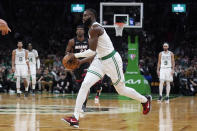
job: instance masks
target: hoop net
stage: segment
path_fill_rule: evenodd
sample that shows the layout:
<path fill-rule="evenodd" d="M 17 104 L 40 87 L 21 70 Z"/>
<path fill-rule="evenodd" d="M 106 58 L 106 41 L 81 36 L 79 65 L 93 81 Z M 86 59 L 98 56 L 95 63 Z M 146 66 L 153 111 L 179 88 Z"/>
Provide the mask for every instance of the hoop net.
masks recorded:
<path fill-rule="evenodd" d="M 126 23 L 116 23 L 114 24 L 115 26 L 116 36 L 122 36 L 123 31 L 125 24 Z"/>

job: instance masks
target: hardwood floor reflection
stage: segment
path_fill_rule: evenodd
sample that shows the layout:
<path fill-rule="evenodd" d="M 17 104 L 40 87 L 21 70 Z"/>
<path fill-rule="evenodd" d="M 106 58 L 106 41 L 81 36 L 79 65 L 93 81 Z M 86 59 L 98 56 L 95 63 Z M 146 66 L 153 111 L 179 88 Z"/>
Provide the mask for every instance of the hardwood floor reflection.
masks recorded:
<path fill-rule="evenodd" d="M 105 95 L 108 97 L 101 99 L 99 104 L 95 104 L 92 96 L 88 102 L 88 106 L 87 111 L 81 115 L 80 124 L 80 129 L 74 129 L 70 127 L 60 120 L 64 115 L 72 115 L 74 107 L 75 101 L 75 96 L 69 95 L 57 95 L 47 94 L 32 96 L 25 98 L 24 97 L 18 98 L 14 95 L 0 94 L 0 131 L 65 131 L 69 130 L 98 131 L 152 131 L 197 131 L 197 97 L 180 97 L 171 99 L 169 104 L 163 103 L 157 103 L 157 101 L 153 100 L 152 105 L 152 111 L 147 115 L 142 115 L 141 110 L 142 112 L 141 104 L 133 100 L 122 100 L 114 99 L 114 95 Z"/>

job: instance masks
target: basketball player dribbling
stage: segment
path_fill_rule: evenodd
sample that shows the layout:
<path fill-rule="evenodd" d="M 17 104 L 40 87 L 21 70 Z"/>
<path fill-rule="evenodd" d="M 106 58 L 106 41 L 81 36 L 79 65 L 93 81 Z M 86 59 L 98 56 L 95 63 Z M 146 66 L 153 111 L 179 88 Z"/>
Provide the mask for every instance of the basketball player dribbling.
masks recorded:
<path fill-rule="evenodd" d="M 20 97 L 20 79 L 21 77 L 24 81 L 25 93 L 25 97 L 29 96 L 28 95 L 28 83 L 27 78 L 29 74 L 30 76 L 30 68 L 28 58 L 28 51 L 22 48 L 23 46 L 23 45 L 22 41 L 18 41 L 17 47 L 18 47 L 17 49 L 13 50 L 12 55 L 12 70 L 15 74 L 15 76 L 17 79 L 16 84 L 16 88 L 17 96 Z"/>
<path fill-rule="evenodd" d="M 76 37 L 69 40 L 66 50 L 66 54 L 69 53 L 78 53 L 83 52 L 89 49 L 88 40 L 89 39 L 84 36 L 85 32 L 84 27 L 82 25 L 78 25 L 76 29 L 76 35 L 77 35 Z M 86 70 L 87 70 L 89 66 L 89 62 L 88 62 L 81 64 L 79 68 L 75 70 L 74 69 L 74 73 L 76 77 L 76 81 L 79 85 L 80 87 L 81 85 L 81 84 L 86 73 L 85 69 Z M 88 98 L 88 93 L 85 101 L 86 102 L 84 102 L 82 107 L 83 111 L 85 111 Z"/>
<path fill-rule="evenodd" d="M 166 82 L 166 93 L 165 102 L 168 103 L 169 103 L 169 96 L 171 87 L 170 86 L 170 82 L 173 82 L 173 78 L 174 70 L 175 66 L 174 55 L 171 51 L 168 50 L 169 46 L 168 43 L 164 43 L 163 46 L 163 50 L 165 51 L 160 52 L 159 55 L 157 69 L 157 73 L 160 80 L 159 91 L 159 97 L 158 102 L 161 102 L 162 101 L 162 97 L 163 87 L 164 82 Z"/>
<path fill-rule="evenodd" d="M 136 100 L 142 103 L 143 109 L 143 114 L 147 114 L 150 110 L 151 106 L 151 96 L 143 96 L 137 92 L 132 88 L 126 87 L 124 82 L 123 65 L 122 60 L 118 52 L 115 51 L 112 43 L 108 35 L 105 30 L 100 24 L 96 22 L 96 11 L 93 9 L 87 9 L 84 11 L 83 18 L 83 24 L 89 28 L 89 37 L 88 41 L 89 45 L 89 49 L 85 51 L 80 53 L 70 54 L 77 58 L 86 57 L 90 57 L 96 55 L 93 60 L 90 66 L 79 91 L 76 101 L 76 103 L 74 111 L 74 115 L 71 117 L 62 118 L 62 120 L 69 124 L 71 126 L 78 128 L 79 126 L 79 119 L 80 111 L 82 107 L 82 105 L 85 100 L 89 89 L 106 74 L 110 77 L 116 90 L 119 94 Z"/>

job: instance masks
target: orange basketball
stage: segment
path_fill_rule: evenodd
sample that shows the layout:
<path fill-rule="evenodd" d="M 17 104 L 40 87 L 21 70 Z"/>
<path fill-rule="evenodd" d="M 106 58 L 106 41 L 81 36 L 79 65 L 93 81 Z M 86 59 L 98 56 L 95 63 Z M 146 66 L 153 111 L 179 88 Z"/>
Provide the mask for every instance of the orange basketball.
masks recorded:
<path fill-rule="evenodd" d="M 64 57 L 62 61 L 63 66 L 67 69 L 73 70 L 78 68 L 79 66 L 79 59 L 78 59 L 74 57 L 72 56 L 74 55 L 68 55 L 64 56 Z"/>

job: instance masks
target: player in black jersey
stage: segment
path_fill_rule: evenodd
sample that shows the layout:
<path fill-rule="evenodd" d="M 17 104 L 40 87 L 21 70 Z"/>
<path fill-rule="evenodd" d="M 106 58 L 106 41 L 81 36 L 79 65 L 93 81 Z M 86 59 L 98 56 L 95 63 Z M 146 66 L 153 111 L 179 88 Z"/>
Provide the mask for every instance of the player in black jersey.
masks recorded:
<path fill-rule="evenodd" d="M 88 40 L 89 39 L 84 36 L 85 32 L 84 27 L 82 25 L 78 25 L 80 26 L 77 26 L 76 33 L 77 36 L 69 40 L 66 50 L 66 55 L 69 51 L 69 53 L 77 53 L 82 52 L 88 49 L 89 47 Z M 85 63 L 81 65 L 80 66 L 78 69 L 74 70 L 74 73 L 76 77 L 76 82 L 78 82 L 78 83 L 81 88 L 81 84 L 85 76 L 86 72 L 87 68 L 88 70 L 89 64 L 90 63 Z M 95 86 L 97 87 L 97 92 L 98 92 L 95 98 L 95 103 L 98 103 L 99 101 L 99 96 L 102 88 L 101 88 L 100 84 L 96 84 Z M 86 100 L 83 105 L 83 110 L 85 110 L 88 96 L 88 94 Z"/>

